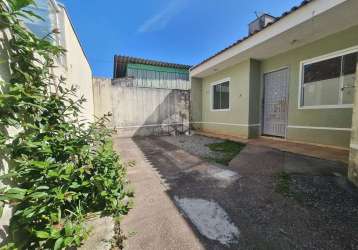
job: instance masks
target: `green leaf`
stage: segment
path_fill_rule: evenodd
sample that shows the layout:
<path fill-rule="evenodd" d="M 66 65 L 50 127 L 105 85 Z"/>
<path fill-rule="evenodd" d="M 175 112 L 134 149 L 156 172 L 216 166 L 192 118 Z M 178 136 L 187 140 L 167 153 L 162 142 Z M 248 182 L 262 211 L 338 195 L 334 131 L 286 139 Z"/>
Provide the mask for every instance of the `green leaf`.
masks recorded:
<path fill-rule="evenodd" d="M 11 188 L 7 190 L 6 193 L 9 194 L 20 194 L 25 195 L 27 191 L 27 189 L 17 188 Z"/>
<path fill-rule="evenodd" d="M 70 223 L 66 223 L 64 227 L 65 231 L 65 235 L 68 237 L 72 235 L 74 230 L 73 227 L 74 226 Z"/>
<path fill-rule="evenodd" d="M 5 174 L 0 176 L 0 180 L 10 179 L 18 174 L 19 173 L 7 173 L 9 174 Z"/>
<path fill-rule="evenodd" d="M 44 192 L 35 192 L 31 194 L 30 193 L 29 197 L 36 199 L 42 198 L 48 196 L 48 194 Z"/>
<path fill-rule="evenodd" d="M 46 168 L 49 166 L 49 162 L 41 161 L 31 161 L 31 164 L 36 167 L 43 168 L 41 169 Z"/>
<path fill-rule="evenodd" d="M 75 182 L 71 184 L 70 187 L 70 188 L 75 189 L 81 186 L 81 185 L 76 182 Z"/>
<path fill-rule="evenodd" d="M 29 5 L 34 3 L 34 0 L 9 0 L 9 2 L 11 6 L 14 11 L 17 11 Z"/>
<path fill-rule="evenodd" d="M 61 236 L 60 230 L 56 229 L 57 228 L 52 228 L 51 231 L 50 235 L 52 237 L 50 238 L 57 239 Z"/>
<path fill-rule="evenodd" d="M 33 17 L 42 21 L 45 21 L 45 19 L 40 16 L 36 14 L 32 11 L 27 10 L 23 10 L 24 14 L 25 12 L 29 17 Z"/>
<path fill-rule="evenodd" d="M 36 231 L 36 233 L 35 233 L 37 238 L 43 239 L 47 239 L 50 238 L 50 234 L 48 232 L 44 231 Z"/>
<path fill-rule="evenodd" d="M 55 171 L 51 170 L 48 172 L 48 176 L 51 177 L 58 177 L 59 175 L 59 173 Z"/>
<path fill-rule="evenodd" d="M 1 201 L 0 202 L 0 219 L 2 217 L 4 208 L 5 207 L 5 203 Z"/>
<path fill-rule="evenodd" d="M 23 200 L 26 194 L 27 190 L 18 188 L 10 188 L 2 195 L 0 195 L 0 201 L 9 200 L 9 201 L 16 200 Z"/>
<path fill-rule="evenodd" d="M 70 243 L 71 245 L 74 239 L 73 237 L 68 237 L 64 239 L 66 240 L 64 242 L 66 246 L 70 245 Z"/>
<path fill-rule="evenodd" d="M 54 250 L 57 250 L 62 249 L 64 241 L 65 240 L 61 237 L 62 238 L 58 238 L 55 243 L 54 248 Z"/>

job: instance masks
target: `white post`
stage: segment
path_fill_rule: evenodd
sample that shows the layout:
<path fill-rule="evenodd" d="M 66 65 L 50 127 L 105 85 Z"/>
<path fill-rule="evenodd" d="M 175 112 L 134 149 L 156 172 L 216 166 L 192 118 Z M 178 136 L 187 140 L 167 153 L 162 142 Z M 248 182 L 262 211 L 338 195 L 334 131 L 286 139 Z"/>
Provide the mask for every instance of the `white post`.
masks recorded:
<path fill-rule="evenodd" d="M 348 175 L 349 179 L 356 185 L 358 186 L 358 64 L 357 66 L 356 81 L 354 90 L 355 94 L 354 100 L 353 111 L 352 135 L 351 139 L 350 152 L 350 159 Z"/>

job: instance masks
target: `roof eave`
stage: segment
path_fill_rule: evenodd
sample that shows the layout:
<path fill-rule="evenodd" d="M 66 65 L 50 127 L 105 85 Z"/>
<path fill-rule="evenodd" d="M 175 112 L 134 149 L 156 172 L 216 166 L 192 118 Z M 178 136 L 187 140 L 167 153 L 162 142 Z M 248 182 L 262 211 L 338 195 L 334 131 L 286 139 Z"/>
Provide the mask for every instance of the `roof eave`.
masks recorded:
<path fill-rule="evenodd" d="M 196 77 L 202 72 L 208 69 L 233 57 L 233 56 L 237 56 L 241 53 L 270 39 L 296 26 L 301 23 L 310 19 L 315 16 L 328 10 L 346 1 L 347 0 L 314 0 L 314 1 L 307 2 L 311 4 L 306 4 L 297 9 L 295 9 L 291 12 L 287 14 L 284 13 L 283 16 L 273 23 L 262 30 L 250 36 L 244 38 L 238 41 L 200 63 L 190 68 L 191 76 Z"/>

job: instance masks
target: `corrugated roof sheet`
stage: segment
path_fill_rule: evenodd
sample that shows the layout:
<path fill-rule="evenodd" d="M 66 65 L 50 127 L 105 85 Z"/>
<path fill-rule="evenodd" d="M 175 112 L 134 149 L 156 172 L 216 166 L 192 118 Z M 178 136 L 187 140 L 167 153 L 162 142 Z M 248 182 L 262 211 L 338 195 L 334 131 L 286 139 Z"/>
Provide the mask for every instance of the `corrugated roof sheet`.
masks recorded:
<path fill-rule="evenodd" d="M 126 68 L 128 64 L 139 64 L 150 65 L 154 66 L 172 68 L 189 70 L 191 66 L 182 64 L 171 63 L 159 61 L 146 59 L 127 56 L 117 55 L 115 55 L 114 60 L 114 78 L 126 77 L 125 76 Z"/>
<path fill-rule="evenodd" d="M 213 58 L 221 54 L 231 48 L 241 43 L 251 37 L 255 35 L 268 27 L 274 24 L 288 15 L 296 11 L 309 3 L 315 1 L 313 0 L 304 0 L 300 5 L 292 7 L 289 11 L 284 12 L 280 17 L 276 17 L 276 19 L 274 22 L 270 23 L 267 25 L 261 30 L 257 32 L 242 38 L 238 40 L 232 44 L 222 50 L 218 52 L 212 56 L 204 60 L 191 68 L 191 70 L 196 68 L 212 59 Z"/>

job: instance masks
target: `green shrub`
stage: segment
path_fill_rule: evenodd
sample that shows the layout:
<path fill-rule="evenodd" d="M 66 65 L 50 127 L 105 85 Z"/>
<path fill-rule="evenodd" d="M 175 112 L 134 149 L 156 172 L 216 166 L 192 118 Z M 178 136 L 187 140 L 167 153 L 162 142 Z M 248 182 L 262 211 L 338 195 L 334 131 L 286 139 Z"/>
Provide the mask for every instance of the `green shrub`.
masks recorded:
<path fill-rule="evenodd" d="M 34 14 L 23 9 L 27 4 L 32 4 L 32 0 L 0 0 L 0 10 L 1 32 L 8 30 L 11 35 L 5 49 L 9 56 L 11 79 L 7 82 L 1 82 L 0 105 L 0 151 L 11 167 L 8 174 L 1 176 L 1 180 L 9 182 L 8 186 L 0 189 L 0 207 L 9 204 L 13 206 L 14 212 L 10 222 L 10 232 L 9 243 L 3 248 L 10 249 L 60 249 L 79 245 L 89 235 L 83 224 L 89 213 L 99 213 L 117 216 L 126 214 L 130 206 L 131 192 L 127 190 L 126 166 L 112 148 L 111 140 L 111 131 L 105 128 L 106 116 L 93 124 L 81 121 L 81 105 L 86 101 L 83 97 L 78 99 L 76 87 L 66 87 L 66 79 L 58 79 L 52 74 L 56 58 L 66 51 L 56 46 L 50 40 L 51 34 L 42 39 L 37 37 L 24 28 L 20 22 L 21 18 L 37 18 Z M 14 127 L 18 129 L 17 135 L 10 136 L 6 131 L 8 127 Z"/>

